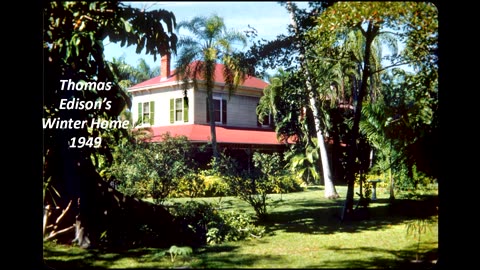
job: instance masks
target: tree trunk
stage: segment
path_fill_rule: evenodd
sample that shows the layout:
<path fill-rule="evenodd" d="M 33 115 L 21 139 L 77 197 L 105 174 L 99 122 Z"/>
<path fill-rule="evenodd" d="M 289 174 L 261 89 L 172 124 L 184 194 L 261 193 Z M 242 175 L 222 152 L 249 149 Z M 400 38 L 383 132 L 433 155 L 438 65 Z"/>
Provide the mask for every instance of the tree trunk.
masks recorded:
<path fill-rule="evenodd" d="M 389 172 L 389 178 L 390 182 L 389 187 L 389 201 L 392 202 L 395 200 L 394 189 L 394 180 L 392 172 L 392 170 L 390 167 Z M 392 166 L 391 163 L 390 166 Z"/>
<path fill-rule="evenodd" d="M 323 176 L 325 180 L 324 182 L 324 186 L 325 190 L 324 192 L 325 198 L 332 199 L 340 198 L 337 192 L 333 183 L 332 178 L 331 172 L 328 160 L 327 152 L 326 150 L 325 141 L 321 132 L 319 128 L 319 130 L 317 133 L 318 142 L 320 149 L 320 153 L 322 164 Z"/>
<path fill-rule="evenodd" d="M 185 224 L 181 224 L 162 206 L 153 204 L 127 196 L 110 187 L 98 174 L 89 159 L 80 160 L 74 155 L 58 156 L 50 158 L 49 169 L 53 174 L 55 186 L 61 197 L 56 200 L 59 209 L 55 213 L 47 214 L 45 225 L 45 236 L 49 239 L 57 239 L 59 243 L 77 245 L 83 248 L 95 248 L 99 247 L 114 248 L 129 248 L 138 246 L 167 247 L 173 244 L 196 245 L 192 241 L 196 240 L 195 236 L 190 233 Z M 44 205 L 53 205 L 52 199 L 46 198 Z M 71 206 L 67 209 L 67 203 L 71 200 Z M 49 224 L 51 220 L 55 220 L 57 222 Z M 56 158 L 57 164 L 53 163 Z"/>
<path fill-rule="evenodd" d="M 325 144 L 320 125 L 319 114 L 317 109 L 315 97 L 310 80 L 311 80 L 306 63 L 305 54 L 305 48 L 301 44 L 299 40 L 299 32 L 297 24 L 295 18 L 294 7 L 289 0 L 287 3 L 287 8 L 290 14 L 291 22 L 294 29 L 298 47 L 300 52 L 299 58 L 301 62 L 301 68 L 305 73 L 307 78 L 305 82 L 306 84 L 307 91 L 309 94 L 309 104 L 312 111 L 314 117 L 315 129 L 320 152 L 322 167 L 324 184 L 325 192 L 325 197 L 330 199 L 334 199 L 339 197 L 334 185 L 332 178 L 327 154 Z"/>
<path fill-rule="evenodd" d="M 211 141 L 212 146 L 213 164 L 215 168 L 217 167 L 219 155 L 217 146 L 216 131 L 216 127 L 214 115 L 213 93 L 214 83 L 214 79 L 215 61 L 211 59 L 205 58 L 205 74 L 207 93 L 208 103 L 209 101 L 208 107 L 208 111 L 210 123 Z"/>
<path fill-rule="evenodd" d="M 218 162 L 219 154 L 218 152 L 216 134 L 216 127 L 214 115 L 213 96 L 212 90 L 208 91 L 207 92 L 208 103 L 209 101 L 208 109 L 210 124 L 211 141 L 212 147 L 212 155 L 214 159 L 214 165 L 215 167 Z"/>
<path fill-rule="evenodd" d="M 340 219 L 344 220 L 352 213 L 354 202 L 354 191 L 355 175 L 358 171 L 357 157 L 358 153 L 357 148 L 357 140 L 359 136 L 359 125 L 361 118 L 361 114 L 364 97 L 367 91 L 367 82 L 370 75 L 370 68 L 371 46 L 376 35 L 378 34 L 379 27 L 370 22 L 367 29 L 364 33 L 366 39 L 362 77 L 361 85 L 358 93 L 354 110 L 354 117 L 353 126 L 351 132 L 349 151 L 347 162 L 347 170 L 346 174 L 347 188 L 347 193 L 346 198 Z"/>

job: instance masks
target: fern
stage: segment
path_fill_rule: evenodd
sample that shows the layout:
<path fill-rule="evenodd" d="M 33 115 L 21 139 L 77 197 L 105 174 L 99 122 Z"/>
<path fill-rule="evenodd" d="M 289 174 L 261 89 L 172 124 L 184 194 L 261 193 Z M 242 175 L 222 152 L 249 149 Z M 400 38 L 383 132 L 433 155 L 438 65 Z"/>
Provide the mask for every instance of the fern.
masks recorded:
<path fill-rule="evenodd" d="M 172 245 L 168 251 L 169 255 L 170 253 L 172 263 L 176 261 L 175 260 L 178 255 L 185 256 L 190 256 L 192 253 L 193 252 L 191 247 L 187 246 L 179 247 L 175 245 Z"/>

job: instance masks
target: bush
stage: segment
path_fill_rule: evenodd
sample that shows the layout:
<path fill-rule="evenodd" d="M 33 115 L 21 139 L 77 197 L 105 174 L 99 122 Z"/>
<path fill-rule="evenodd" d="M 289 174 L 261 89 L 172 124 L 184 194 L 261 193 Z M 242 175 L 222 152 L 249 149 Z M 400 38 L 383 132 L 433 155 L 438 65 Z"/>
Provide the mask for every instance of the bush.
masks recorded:
<path fill-rule="evenodd" d="M 271 192 L 279 194 L 280 193 L 285 193 L 303 191 L 305 187 L 302 187 L 303 181 L 303 180 L 291 174 L 284 174 L 286 175 L 281 175 L 277 177 L 276 178 L 273 186 Z"/>
<path fill-rule="evenodd" d="M 190 179 L 196 165 L 194 158 L 195 151 L 188 140 L 185 136 L 179 136 L 173 137 L 168 133 L 164 133 L 160 143 L 152 143 L 147 141 L 131 139 L 133 140 L 117 146 L 113 153 L 114 161 L 111 167 L 107 169 L 109 174 L 113 177 L 118 180 L 117 189 L 121 192 L 142 199 L 150 197 L 157 203 L 160 203 L 172 193 L 176 190 L 182 178 Z"/>
<path fill-rule="evenodd" d="M 204 177 L 193 171 L 187 174 L 181 178 L 176 189 L 171 192 L 170 197 L 174 198 L 185 197 L 193 198 L 198 197 L 203 197 L 205 194 L 205 181 Z"/>
<path fill-rule="evenodd" d="M 218 176 L 213 176 L 204 175 L 200 176 L 204 179 L 204 196 L 208 197 L 212 197 L 227 196 L 231 195 L 228 184 L 224 181 L 222 177 Z"/>
<path fill-rule="evenodd" d="M 188 201 L 184 203 L 174 203 L 172 210 L 172 214 L 184 225 L 191 229 L 196 236 L 196 239 L 203 244 L 218 244 L 227 241 L 237 241 L 246 239 L 252 237 L 262 237 L 265 231 L 263 227 L 258 227 L 254 225 L 249 215 L 239 212 L 224 212 L 220 210 L 212 203 L 192 201 Z"/>

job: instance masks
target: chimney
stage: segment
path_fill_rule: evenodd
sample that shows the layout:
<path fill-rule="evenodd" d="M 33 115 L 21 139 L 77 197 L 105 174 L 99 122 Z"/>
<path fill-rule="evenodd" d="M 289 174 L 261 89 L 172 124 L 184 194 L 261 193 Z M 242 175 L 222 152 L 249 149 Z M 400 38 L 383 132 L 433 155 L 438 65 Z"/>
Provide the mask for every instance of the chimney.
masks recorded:
<path fill-rule="evenodd" d="M 161 77 L 161 80 L 165 80 L 169 78 L 167 77 L 170 77 L 170 54 L 166 54 L 161 57 L 161 69 L 160 73 Z"/>

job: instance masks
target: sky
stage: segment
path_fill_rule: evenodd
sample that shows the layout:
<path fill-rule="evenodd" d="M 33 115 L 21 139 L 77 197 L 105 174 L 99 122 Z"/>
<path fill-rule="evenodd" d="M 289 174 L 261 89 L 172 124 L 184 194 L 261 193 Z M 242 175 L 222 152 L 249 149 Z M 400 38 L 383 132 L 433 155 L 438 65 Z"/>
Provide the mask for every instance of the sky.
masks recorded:
<path fill-rule="evenodd" d="M 147 10 L 162 9 L 173 12 L 176 18 L 177 24 L 181 21 L 188 21 L 197 16 L 203 16 L 208 17 L 209 15 L 216 14 L 223 18 L 227 28 L 239 31 L 247 30 L 249 25 L 257 30 L 258 35 L 257 39 L 273 40 L 278 34 L 287 34 L 287 28 L 290 22 L 290 17 L 285 7 L 274 1 L 247 1 L 231 2 L 202 1 L 190 2 L 183 1 L 171 2 L 164 1 L 158 2 L 138 2 L 123 2 L 139 8 L 147 8 Z M 153 55 L 140 54 L 136 54 L 134 46 L 124 47 L 106 40 L 104 43 L 104 53 L 107 60 L 114 58 L 124 57 L 126 62 L 134 67 L 137 66 L 139 59 L 143 58 L 152 69 L 160 65 L 160 57 L 158 54 L 155 62 Z M 299 8 L 308 8 L 307 2 L 296 2 Z M 186 34 L 181 32 L 176 34 L 180 36 Z M 174 60 L 173 58 L 172 65 L 174 69 Z M 243 50 L 247 51 L 248 47 Z"/>

